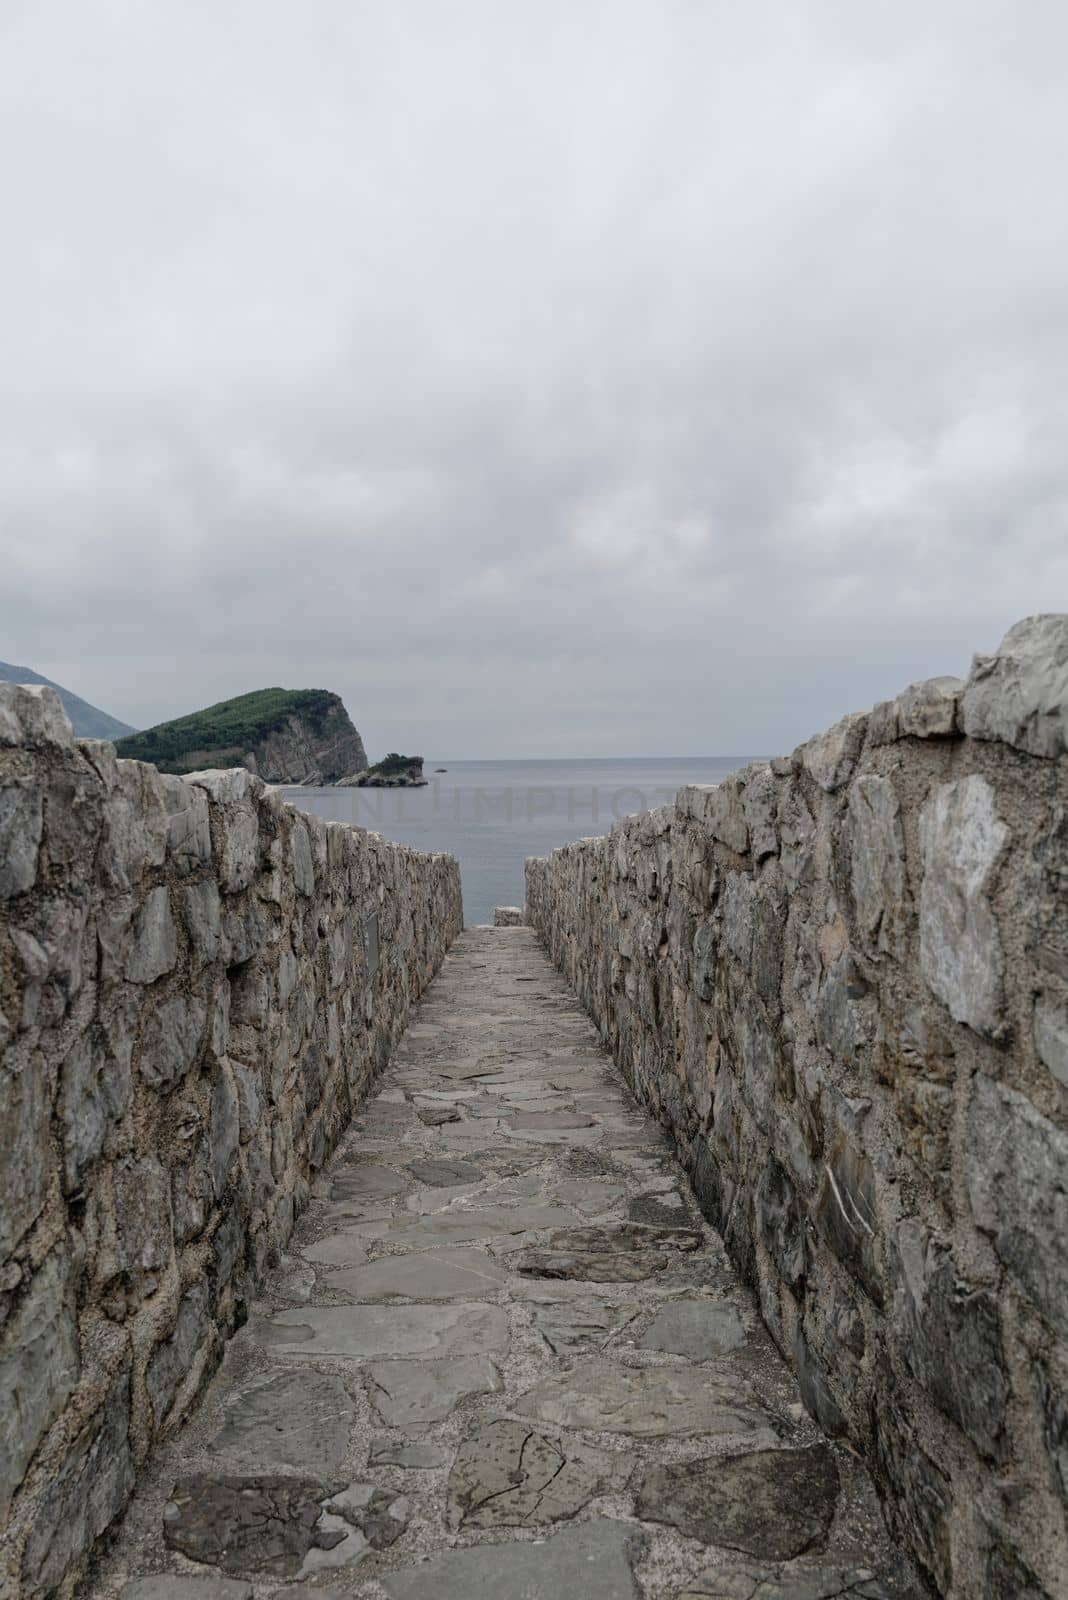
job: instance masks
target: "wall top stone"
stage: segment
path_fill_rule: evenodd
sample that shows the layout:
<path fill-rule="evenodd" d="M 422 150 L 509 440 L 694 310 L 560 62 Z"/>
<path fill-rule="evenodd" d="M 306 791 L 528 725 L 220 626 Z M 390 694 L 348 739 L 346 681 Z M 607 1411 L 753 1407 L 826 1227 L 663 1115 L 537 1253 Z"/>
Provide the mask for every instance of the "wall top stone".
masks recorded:
<path fill-rule="evenodd" d="M 20 746 L 32 749 L 50 746 L 71 747 L 74 743 L 73 730 L 56 690 L 44 685 L 25 685 L 3 682 L 0 686 L 0 746 Z"/>
<path fill-rule="evenodd" d="M 975 656 L 963 699 L 964 730 L 969 736 L 984 740 L 999 740 L 1040 757 L 1056 758 L 1068 752 L 1068 614 L 1039 614 L 1019 621 L 1008 631 L 993 656 Z"/>

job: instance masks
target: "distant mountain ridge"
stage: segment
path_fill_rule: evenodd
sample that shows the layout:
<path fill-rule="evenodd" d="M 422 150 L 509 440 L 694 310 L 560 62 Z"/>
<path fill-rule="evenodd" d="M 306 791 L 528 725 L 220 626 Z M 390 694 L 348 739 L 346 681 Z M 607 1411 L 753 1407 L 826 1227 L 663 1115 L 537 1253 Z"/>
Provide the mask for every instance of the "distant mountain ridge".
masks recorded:
<path fill-rule="evenodd" d="M 56 690 L 73 727 L 75 736 L 115 741 L 134 732 L 131 726 L 95 707 L 59 684 L 27 667 L 0 662 L 0 681 L 51 686 Z"/>
<path fill-rule="evenodd" d="M 338 695 L 320 689 L 292 690 L 275 687 L 233 698 L 116 741 L 118 755 L 150 762 L 164 772 L 181 773 L 199 769 L 244 766 L 271 783 L 329 784 L 367 770 L 368 762 L 362 740 Z"/>

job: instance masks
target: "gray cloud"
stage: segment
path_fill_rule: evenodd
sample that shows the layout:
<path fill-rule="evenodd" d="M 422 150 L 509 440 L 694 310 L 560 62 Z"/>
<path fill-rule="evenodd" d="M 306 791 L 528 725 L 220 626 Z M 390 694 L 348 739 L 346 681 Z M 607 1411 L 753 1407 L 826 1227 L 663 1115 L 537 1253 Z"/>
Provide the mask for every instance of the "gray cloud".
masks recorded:
<path fill-rule="evenodd" d="M 928 672 L 961 670 L 1020 614 L 1068 605 L 1068 212 L 1063 203 L 1068 17 L 1060 0 L 726 5 L 715 0 L 442 0 L 195 3 L 39 0 L 6 6 L 0 25 L 0 172 L 10 246 L 0 260 L 0 507 L 5 535 L 2 648 L 138 725 L 271 681 L 339 689 L 373 752 L 395 744 L 450 756 L 773 751 Z"/>

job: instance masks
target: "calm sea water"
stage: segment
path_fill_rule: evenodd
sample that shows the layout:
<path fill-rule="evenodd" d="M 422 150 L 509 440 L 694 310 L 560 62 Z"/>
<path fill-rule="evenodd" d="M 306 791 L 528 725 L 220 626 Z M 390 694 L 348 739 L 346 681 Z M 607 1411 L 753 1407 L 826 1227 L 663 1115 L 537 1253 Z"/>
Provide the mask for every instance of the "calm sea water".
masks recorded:
<path fill-rule="evenodd" d="M 466 924 L 491 921 L 494 905 L 521 904 L 524 896 L 523 862 L 528 855 L 542 855 L 573 839 L 606 833 L 616 819 L 670 803 L 682 784 L 715 783 L 746 764 L 752 757 L 683 757 L 654 759 L 523 761 L 426 761 L 424 770 L 431 783 L 424 789 L 371 790 L 294 788 L 286 795 L 296 806 L 324 818 L 346 821 L 423 850 L 451 852 L 461 863 Z"/>

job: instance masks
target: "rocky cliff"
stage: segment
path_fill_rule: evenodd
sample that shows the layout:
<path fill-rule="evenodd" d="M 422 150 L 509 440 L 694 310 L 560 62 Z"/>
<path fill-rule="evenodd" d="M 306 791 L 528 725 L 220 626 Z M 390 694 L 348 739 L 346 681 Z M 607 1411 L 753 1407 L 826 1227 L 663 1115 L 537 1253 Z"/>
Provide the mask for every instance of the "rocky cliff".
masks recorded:
<path fill-rule="evenodd" d="M 179 774 L 202 769 L 242 766 L 272 783 L 330 784 L 369 768 L 364 745 L 339 696 L 328 691 L 269 688 L 226 701 L 118 741 L 119 756 L 152 762 L 160 771 Z"/>

